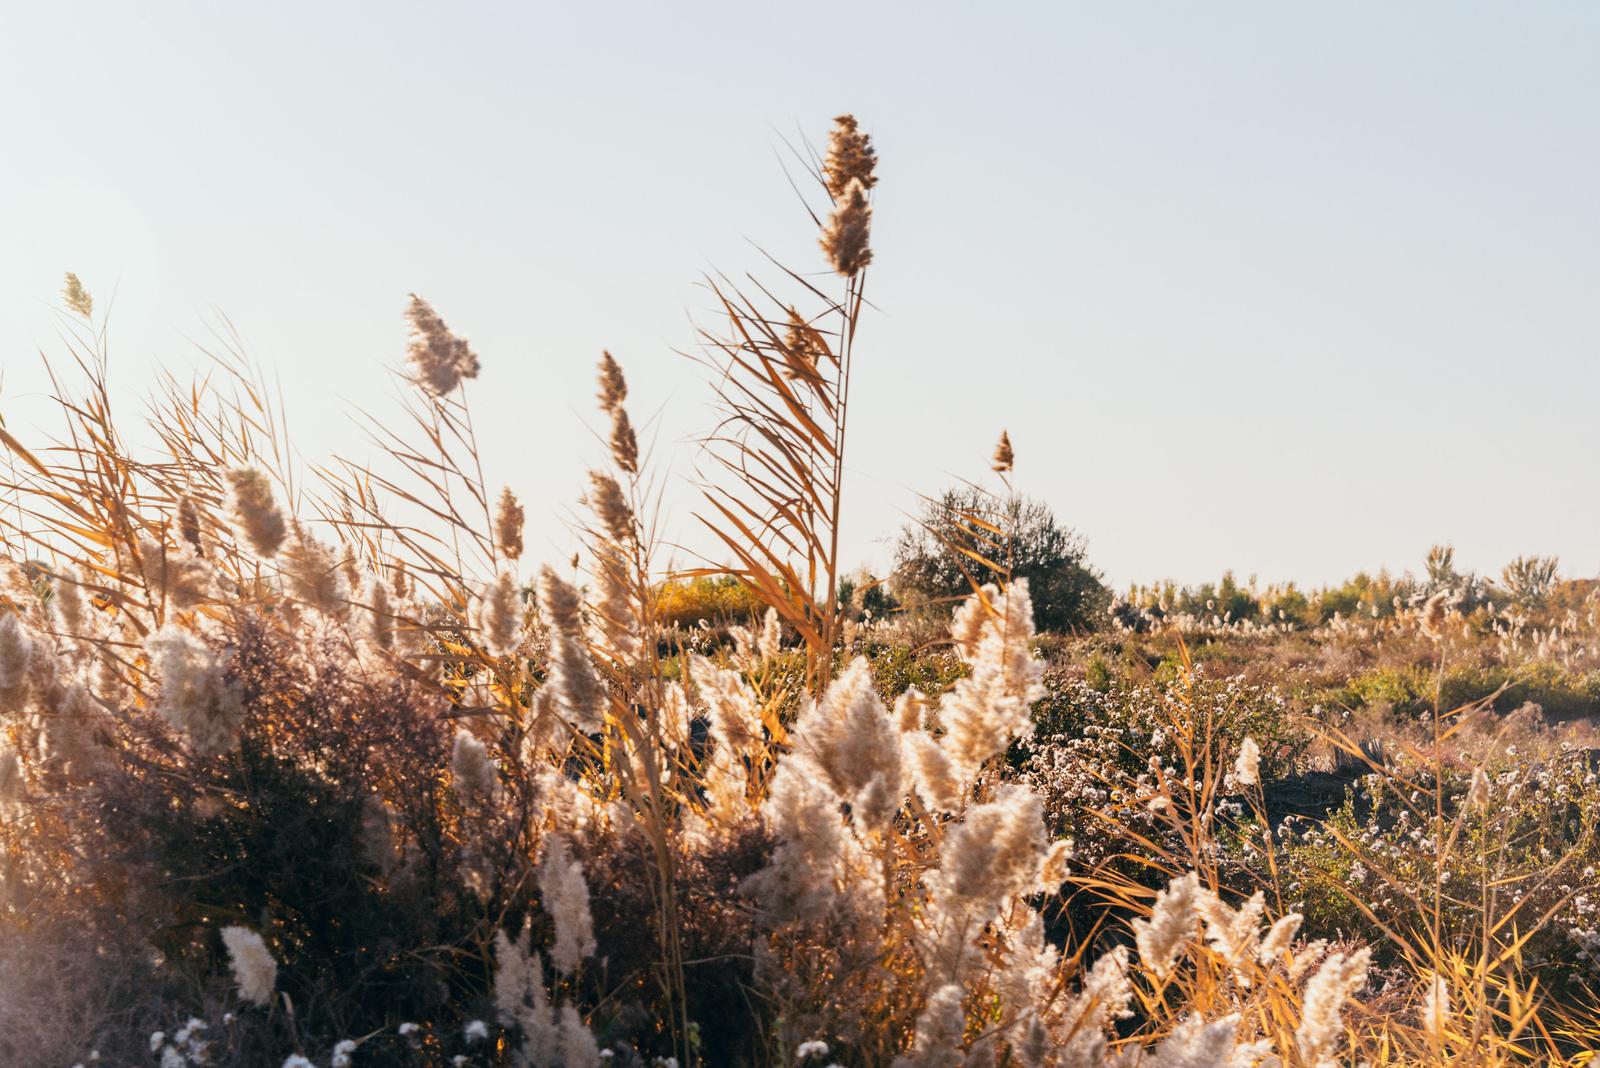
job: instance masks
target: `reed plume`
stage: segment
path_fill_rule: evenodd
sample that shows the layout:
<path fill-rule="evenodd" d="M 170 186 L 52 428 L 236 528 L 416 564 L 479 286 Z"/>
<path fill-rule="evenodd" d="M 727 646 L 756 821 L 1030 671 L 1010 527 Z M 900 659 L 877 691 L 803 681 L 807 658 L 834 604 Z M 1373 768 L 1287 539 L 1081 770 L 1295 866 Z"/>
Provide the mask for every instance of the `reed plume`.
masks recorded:
<path fill-rule="evenodd" d="M 454 392 L 464 379 L 476 378 L 481 370 L 479 358 L 464 339 L 452 333 L 430 304 L 415 294 L 411 294 L 406 316 L 410 325 L 410 337 L 408 355 L 415 381 L 434 396 L 441 397 Z"/>

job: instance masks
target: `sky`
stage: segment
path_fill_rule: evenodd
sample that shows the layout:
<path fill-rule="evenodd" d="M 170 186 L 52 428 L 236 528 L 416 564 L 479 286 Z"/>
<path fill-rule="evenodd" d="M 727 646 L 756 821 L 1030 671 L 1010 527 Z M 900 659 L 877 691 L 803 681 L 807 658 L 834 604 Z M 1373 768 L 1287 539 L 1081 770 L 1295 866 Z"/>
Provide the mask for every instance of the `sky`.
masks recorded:
<path fill-rule="evenodd" d="M 709 317 L 703 275 L 771 274 L 766 253 L 806 273 L 825 271 L 785 144 L 824 138 L 832 115 L 854 111 L 879 148 L 869 312 L 857 345 L 843 557 L 883 570 L 892 534 L 921 494 L 983 474 L 1002 427 L 1017 448 L 1016 484 L 1087 538 L 1090 559 L 1116 584 L 1161 578 L 1335 581 L 1359 569 L 1418 569 L 1430 543 L 1452 541 L 1463 565 L 1492 572 L 1517 553 L 1558 553 L 1570 575 L 1600 572 L 1600 63 L 1600 6 L 1583 3 L 845 4 L 119 3 L 7 4 L 0 51 L 0 417 L 28 442 L 50 434 L 41 353 L 58 357 L 61 274 L 73 270 L 111 313 L 112 385 L 133 414 L 157 367 L 197 367 L 197 344 L 224 315 L 283 388 L 294 445 L 305 460 L 371 456 L 350 410 L 391 411 L 407 293 L 422 293 L 483 358 L 470 394 L 491 484 L 509 484 L 528 502 L 530 555 L 564 559 L 584 470 L 601 459 L 592 370 L 603 347 L 622 360 L 664 484 L 668 538 L 696 549 L 694 436 L 715 418 L 704 374 L 683 354 Z"/>

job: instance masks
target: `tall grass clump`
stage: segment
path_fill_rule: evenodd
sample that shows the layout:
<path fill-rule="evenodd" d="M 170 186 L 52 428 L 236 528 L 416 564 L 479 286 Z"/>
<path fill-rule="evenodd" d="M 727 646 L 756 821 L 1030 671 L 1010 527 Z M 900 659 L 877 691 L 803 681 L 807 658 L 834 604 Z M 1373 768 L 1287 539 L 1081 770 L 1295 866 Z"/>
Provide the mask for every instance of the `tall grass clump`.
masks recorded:
<path fill-rule="evenodd" d="M 622 364 L 602 353 L 596 369 L 603 450 L 585 479 L 571 560 L 524 560 L 524 503 L 485 484 L 468 391 L 496 370 L 421 297 L 410 297 L 402 414 L 365 422 L 385 461 L 295 465 L 283 418 L 234 339 L 225 337 L 197 382 L 163 376 L 149 406 L 154 452 L 132 449 L 107 384 L 109 339 L 86 288 L 69 277 L 62 326 L 79 387 L 56 375 L 61 431 L 37 447 L 0 430 L 11 463 L 0 527 L 0 1063 L 283 1066 L 887 1065 L 896 1068 L 1521 1063 L 1578 1057 L 1597 1034 L 1577 1000 L 1549 997 L 1519 953 L 1555 912 L 1481 910 L 1481 939 L 1458 938 L 1455 883 L 1438 870 L 1475 850 L 1479 892 L 1496 901 L 1529 838 L 1483 825 L 1494 768 L 1474 768 L 1465 804 L 1445 778 L 1451 720 L 1436 711 L 1424 771 L 1401 766 L 1431 833 L 1433 867 L 1407 875 L 1419 918 L 1405 925 L 1353 890 L 1370 924 L 1358 931 L 1312 932 L 1309 845 L 1286 842 L 1265 785 L 1295 758 L 1287 711 L 1257 688 L 1210 683 L 1186 650 L 1159 682 L 1072 702 L 1051 691 L 1031 579 L 1014 568 L 1017 531 L 985 518 L 958 603 L 932 636 L 941 667 L 920 674 L 880 656 L 895 623 L 859 619 L 839 593 L 851 374 L 866 320 L 878 152 L 855 118 L 841 115 L 810 172 L 823 274 L 776 268 L 770 280 L 708 279 L 718 313 L 693 354 L 709 374 L 722 418 L 704 440 L 701 518 L 727 562 L 675 570 L 664 557 L 650 456 L 638 443 Z M 1009 500 L 1016 453 L 1004 434 L 991 466 Z"/>

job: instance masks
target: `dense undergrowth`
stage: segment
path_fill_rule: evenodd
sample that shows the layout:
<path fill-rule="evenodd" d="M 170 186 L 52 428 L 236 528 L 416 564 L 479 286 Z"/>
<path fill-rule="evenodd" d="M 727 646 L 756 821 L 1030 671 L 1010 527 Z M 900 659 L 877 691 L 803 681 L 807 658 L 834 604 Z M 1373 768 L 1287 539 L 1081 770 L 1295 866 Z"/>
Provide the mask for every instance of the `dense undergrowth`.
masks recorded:
<path fill-rule="evenodd" d="M 1045 523 L 1044 548 L 1077 568 L 1066 582 L 1013 541 L 1010 440 L 993 457 L 997 494 L 947 495 L 915 544 L 940 584 L 967 579 L 962 598 L 895 597 L 896 580 L 846 575 L 837 555 L 850 371 L 864 304 L 876 155 L 852 119 L 842 117 L 814 174 L 829 279 L 789 273 L 749 293 L 712 283 L 726 319 L 702 338 L 725 419 L 706 441 L 706 524 L 732 566 L 667 574 L 619 364 L 605 355 L 598 372 L 609 461 L 590 475 L 578 557 L 546 567 L 523 561 L 523 503 L 483 486 L 463 382 L 495 372 L 421 298 L 412 298 L 407 429 L 372 428 L 390 466 L 296 468 L 252 368 L 225 353 L 202 382 L 165 381 L 153 405 L 157 455 L 130 450 L 104 384 L 107 338 L 88 291 L 69 278 L 64 319 L 83 387 L 59 393 L 64 430 L 50 449 L 3 437 L 12 464 L 0 529 L 0 1062 L 9 1065 L 473 1066 L 711 1065 L 1084 1066 L 1584 1063 L 1597 1039 L 1599 766 L 1590 728 L 1600 696 L 1596 587 L 1558 578 L 1553 560 L 1521 559 L 1492 584 L 1431 555 L 1426 579 L 1366 577 L 1329 591 L 1239 585 L 1137 589 L 1107 605 L 1078 544 Z"/>

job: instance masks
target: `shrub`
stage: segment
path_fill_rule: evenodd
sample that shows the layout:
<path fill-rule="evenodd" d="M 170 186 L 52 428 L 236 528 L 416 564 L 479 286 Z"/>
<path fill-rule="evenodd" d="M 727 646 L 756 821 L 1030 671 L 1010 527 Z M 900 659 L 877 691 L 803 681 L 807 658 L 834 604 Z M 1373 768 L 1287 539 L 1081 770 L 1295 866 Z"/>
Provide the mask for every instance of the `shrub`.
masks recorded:
<path fill-rule="evenodd" d="M 749 622 L 761 614 L 764 607 L 748 586 L 729 576 L 703 576 L 686 579 L 673 579 L 662 583 L 657 590 L 657 610 L 664 625 L 690 629 L 700 626 L 702 621 L 719 626 Z"/>
<path fill-rule="evenodd" d="M 1026 578 L 1035 593 L 1035 625 L 1042 631 L 1069 631 L 1091 629 L 1099 624 L 1111 599 L 1098 574 L 1086 563 L 1084 540 L 1060 523 L 1046 504 L 1016 494 L 999 500 L 975 488 L 956 488 L 926 503 L 918 520 L 902 528 L 894 548 L 894 592 L 911 610 L 945 616 L 972 590 L 972 580 L 988 581 L 988 567 L 967 554 L 973 551 L 1016 578 Z M 1003 532 L 997 537 L 990 528 Z"/>

